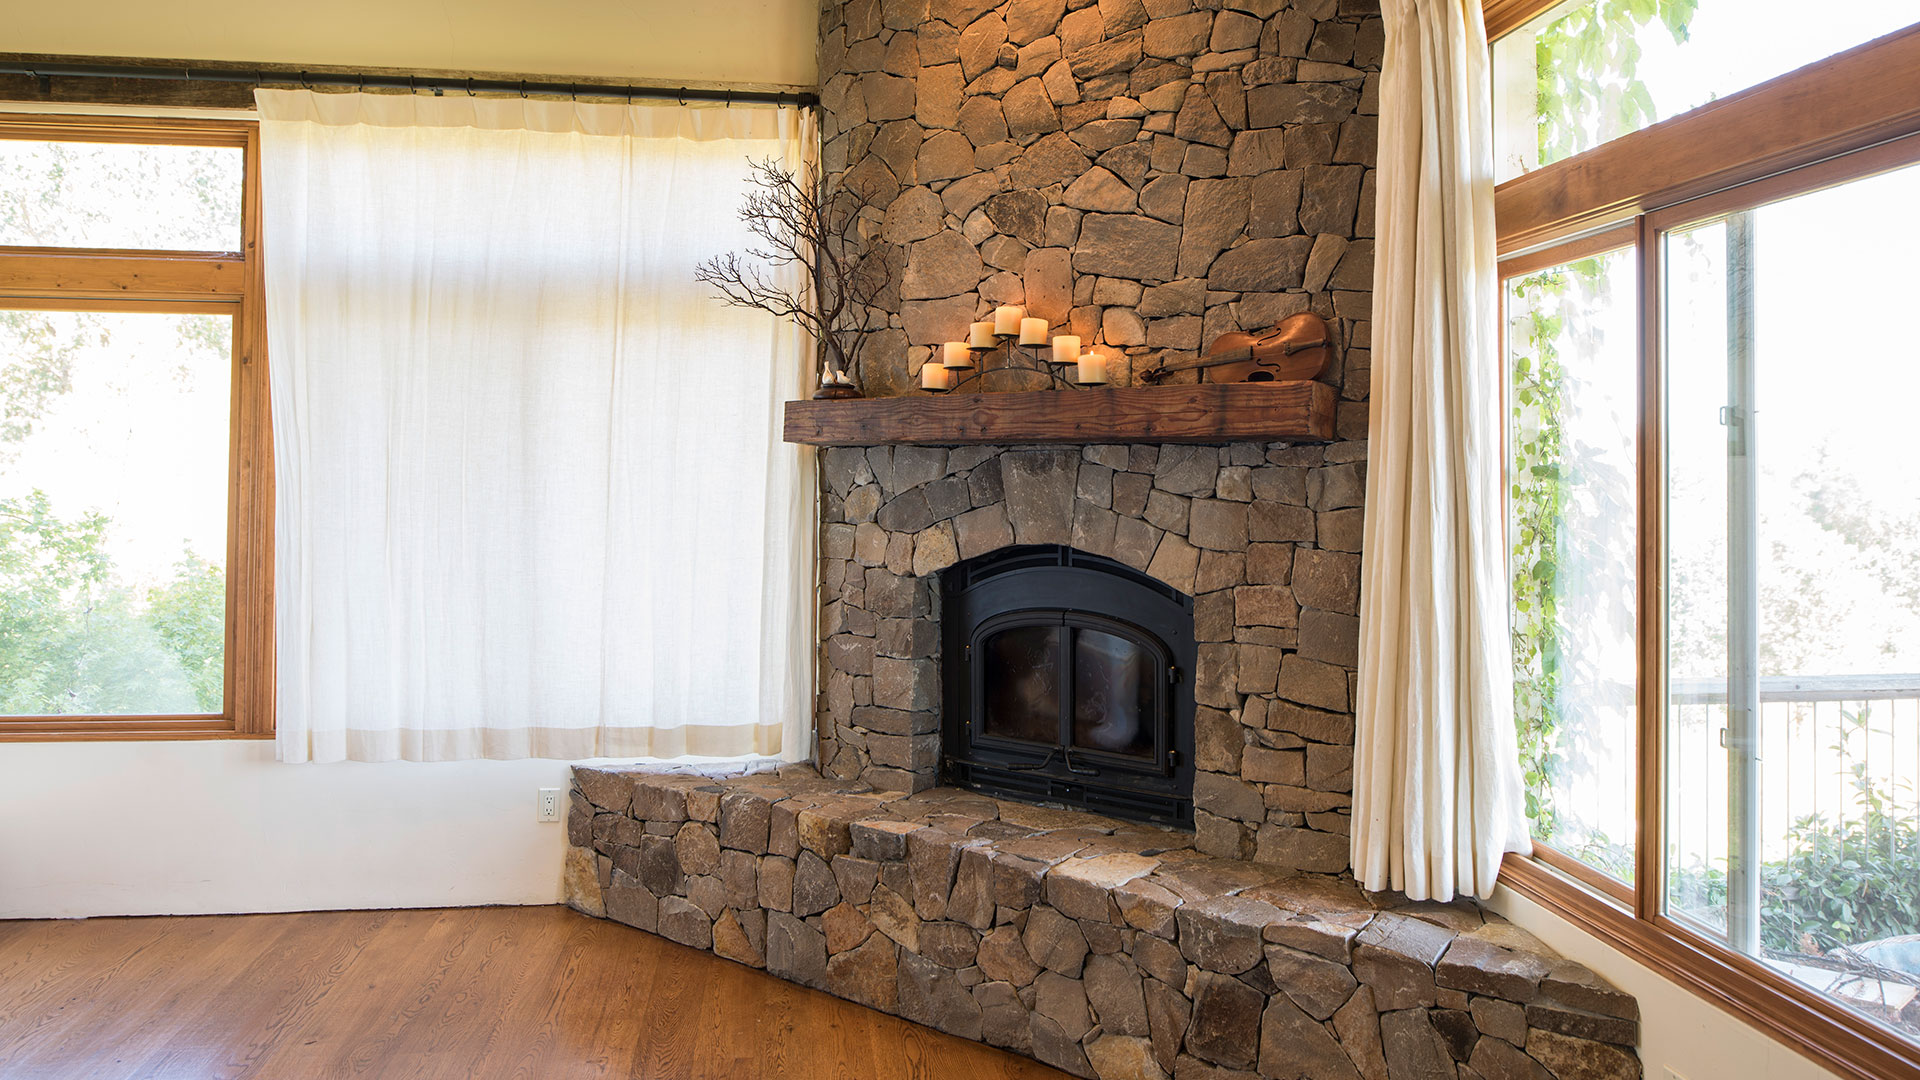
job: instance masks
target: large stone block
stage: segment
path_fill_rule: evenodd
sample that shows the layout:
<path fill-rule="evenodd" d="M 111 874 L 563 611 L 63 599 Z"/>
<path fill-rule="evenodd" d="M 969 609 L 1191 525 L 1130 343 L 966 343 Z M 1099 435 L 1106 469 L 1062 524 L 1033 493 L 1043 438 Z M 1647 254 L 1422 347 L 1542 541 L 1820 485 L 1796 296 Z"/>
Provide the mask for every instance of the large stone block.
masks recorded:
<path fill-rule="evenodd" d="M 1009 451 L 1001 459 L 1002 476 L 1006 494 L 1006 511 L 1011 525 L 1014 542 L 1022 544 L 1065 544 L 1070 541 L 1075 487 L 1080 457 L 1073 449 Z"/>
<path fill-rule="evenodd" d="M 1197 978 L 1191 1020 L 1186 1035 L 1186 1050 L 1202 1059 L 1228 1068 L 1247 1069 L 1255 1066 L 1261 1041 L 1261 1015 L 1268 1002 L 1266 996 L 1240 980 L 1211 972 L 1201 972 Z"/>
<path fill-rule="evenodd" d="M 1073 253 L 1073 267 L 1080 274 L 1098 274 L 1149 282 L 1165 281 L 1173 277 L 1177 264 L 1181 231 L 1179 227 L 1143 216 L 1122 214 L 1088 214 L 1082 221 L 1079 242 Z"/>

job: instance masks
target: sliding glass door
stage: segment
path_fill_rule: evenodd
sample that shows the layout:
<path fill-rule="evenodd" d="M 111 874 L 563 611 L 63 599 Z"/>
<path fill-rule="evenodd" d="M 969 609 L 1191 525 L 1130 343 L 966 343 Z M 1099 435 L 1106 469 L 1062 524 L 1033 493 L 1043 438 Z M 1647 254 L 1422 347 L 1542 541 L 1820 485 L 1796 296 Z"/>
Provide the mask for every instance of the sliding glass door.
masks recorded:
<path fill-rule="evenodd" d="M 1885 1022 L 1920 1032 L 1920 899 L 1920 463 L 1920 340 L 1911 326 L 1920 298 L 1920 165 L 1770 199 L 1768 190 L 1712 197 L 1648 219 L 1659 265 L 1658 313 L 1665 400 L 1665 910 L 1781 973 Z"/>

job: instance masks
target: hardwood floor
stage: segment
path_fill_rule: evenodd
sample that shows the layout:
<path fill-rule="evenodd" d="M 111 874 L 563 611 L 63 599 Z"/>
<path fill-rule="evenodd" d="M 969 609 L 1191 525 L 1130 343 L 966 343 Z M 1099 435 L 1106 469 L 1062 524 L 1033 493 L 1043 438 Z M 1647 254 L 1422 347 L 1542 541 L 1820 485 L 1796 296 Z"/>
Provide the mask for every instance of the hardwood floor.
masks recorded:
<path fill-rule="evenodd" d="M 205 1080 L 212 1078 L 644 1078 L 650 1080 L 709 1078 L 1038 1080 L 1065 1076 L 1038 1063 L 902 1021 L 632 929 L 556 907 L 536 907 L 0 922 L 0 1076 L 10 1080 Z"/>

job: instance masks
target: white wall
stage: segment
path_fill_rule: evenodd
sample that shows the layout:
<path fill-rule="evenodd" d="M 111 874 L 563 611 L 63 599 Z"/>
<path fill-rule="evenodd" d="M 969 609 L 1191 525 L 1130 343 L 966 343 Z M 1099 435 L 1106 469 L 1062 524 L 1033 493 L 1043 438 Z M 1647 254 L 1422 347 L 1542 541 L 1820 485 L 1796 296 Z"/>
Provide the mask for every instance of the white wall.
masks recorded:
<path fill-rule="evenodd" d="M 641 78 L 645 79 L 813 85 L 819 0 L 333 0 L 327 3 L 263 2 L 237 5 L 226 0 L 91 0 L 79 4 L 10 0 L 0 5 L 4 52 L 115 56 Z"/>
<path fill-rule="evenodd" d="M 554 761 L 284 765 L 275 762 L 272 743 L 259 741 L 0 743 L 0 918 L 557 903 L 566 826 L 536 821 L 536 789 L 569 786 L 568 762 Z"/>
<path fill-rule="evenodd" d="M 213 741 L 0 745 L 0 918 L 557 902 L 565 826 L 534 821 L 535 791 L 568 784 L 567 764 L 556 761 L 277 765 L 269 742 Z M 328 4 L 233 4 L 220 0 L 91 0 L 83 5 L 2 2 L 5 51 L 620 77 L 670 81 L 812 85 L 819 0 L 337 0 Z"/>
<path fill-rule="evenodd" d="M 1664 1069 L 1688 1080 L 1838 1080 L 1835 1074 L 1810 1061 L 1764 1030 L 1748 1024 L 1617 951 L 1552 912 L 1502 886 L 1488 904 L 1559 952 L 1585 965 L 1638 999 L 1642 1017 L 1641 1056 L 1647 1080 L 1672 1080 Z"/>

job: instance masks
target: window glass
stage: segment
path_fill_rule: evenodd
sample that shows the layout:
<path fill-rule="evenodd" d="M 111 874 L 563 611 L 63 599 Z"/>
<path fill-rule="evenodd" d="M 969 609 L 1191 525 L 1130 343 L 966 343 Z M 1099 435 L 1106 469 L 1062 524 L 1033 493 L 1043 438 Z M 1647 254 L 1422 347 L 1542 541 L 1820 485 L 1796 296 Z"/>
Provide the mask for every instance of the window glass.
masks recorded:
<path fill-rule="evenodd" d="M 1920 1034 L 1920 847 L 1920 533 L 1920 476 L 1912 449 L 1912 403 L 1920 388 L 1911 334 L 1893 314 L 1910 310 L 1916 280 L 1908 253 L 1920 244 L 1920 167 L 1910 167 L 1668 232 L 1661 240 L 1665 268 L 1668 482 L 1667 907 L 1813 989 L 1880 1021 Z M 1807 292 L 1809 273 L 1844 267 L 1844 303 L 1820 302 Z"/>
<path fill-rule="evenodd" d="M 1859 0 L 1846 6 L 1844 18 L 1811 18 L 1804 0 L 1572 0 L 1554 7 L 1494 44 L 1497 178 L 1501 180 L 1562 159 L 1912 24 L 1920 14 L 1912 0 Z"/>
<path fill-rule="evenodd" d="M 1635 253 L 1627 248 L 1513 278 L 1505 281 L 1510 403 L 1510 555 L 1516 714 L 1529 795 L 1528 809 L 1536 837 L 1601 872 L 1627 882 L 1633 875 L 1636 668 L 1635 449 L 1637 371 Z"/>
<path fill-rule="evenodd" d="M 241 148 L 0 139 L 0 245 L 201 251 L 239 251 L 241 244 L 244 153 Z"/>
<path fill-rule="evenodd" d="M 1151 759 L 1155 751 L 1158 719 L 1155 678 L 1160 670 L 1153 653 L 1138 643 L 1123 636 L 1083 627 L 1074 631 L 1073 745 Z"/>
<path fill-rule="evenodd" d="M 233 318 L 224 314 L 63 312 L 0 309 L 0 712 L 9 715 L 98 714 L 218 714 L 223 709 L 229 413 Z"/>
<path fill-rule="evenodd" d="M 1059 742 L 1060 714 L 1060 625 L 1016 626 L 991 634 L 980 648 L 984 706 L 982 720 L 983 731 L 986 735 L 1052 744 Z"/>

